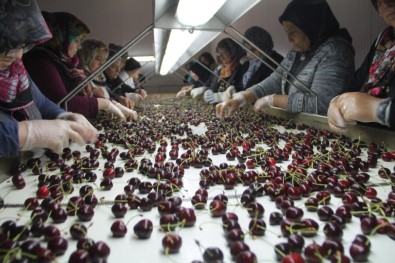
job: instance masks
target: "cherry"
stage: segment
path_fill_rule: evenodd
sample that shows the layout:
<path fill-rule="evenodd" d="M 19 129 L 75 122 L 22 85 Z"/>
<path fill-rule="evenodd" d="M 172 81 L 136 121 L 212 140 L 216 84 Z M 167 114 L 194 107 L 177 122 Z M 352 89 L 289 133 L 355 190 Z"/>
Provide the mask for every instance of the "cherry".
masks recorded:
<path fill-rule="evenodd" d="M 68 240 L 60 236 L 55 236 L 48 241 L 47 248 L 52 251 L 53 254 L 57 256 L 63 255 L 66 251 L 68 247 Z"/>
<path fill-rule="evenodd" d="M 301 253 L 304 246 L 305 242 L 304 238 L 301 235 L 297 234 L 291 234 L 287 239 L 287 241 L 290 246 L 290 251 L 298 253 Z"/>
<path fill-rule="evenodd" d="M 182 239 L 179 235 L 175 234 L 166 234 L 166 235 L 162 240 L 162 246 L 166 255 L 169 254 L 179 253 L 178 252 L 182 245 Z"/>
<path fill-rule="evenodd" d="M 321 221 L 329 221 L 330 218 L 334 213 L 331 207 L 327 206 L 323 206 L 319 208 L 318 207 L 317 214 L 318 216 Z"/>
<path fill-rule="evenodd" d="M 79 219 L 80 220 L 85 222 L 90 221 L 91 221 L 94 215 L 94 211 L 92 207 L 89 205 L 84 204 L 80 206 L 77 211 L 77 216 Z"/>
<path fill-rule="evenodd" d="M 287 243 L 279 243 L 274 246 L 274 250 L 277 261 L 281 261 L 283 257 L 291 252 L 290 247 L 291 246 Z"/>
<path fill-rule="evenodd" d="M 111 226 L 111 231 L 113 235 L 113 237 L 123 237 L 125 236 L 127 232 L 127 228 L 123 221 L 119 220 L 115 220 Z"/>
<path fill-rule="evenodd" d="M 116 218 L 123 218 L 125 215 L 127 211 L 126 205 L 124 203 L 116 202 L 115 202 L 112 207 L 111 210 L 113 214 Z"/>
<path fill-rule="evenodd" d="M 247 205 L 247 210 L 250 216 L 250 217 L 255 218 L 262 218 L 264 214 L 265 209 L 264 208 L 260 203 L 256 202 L 252 202 Z"/>
<path fill-rule="evenodd" d="M 250 250 L 249 246 L 245 243 L 241 241 L 235 241 L 230 244 L 230 253 L 233 259 L 235 259 L 240 253 L 244 251 L 248 251 Z"/>
<path fill-rule="evenodd" d="M 210 203 L 209 207 L 211 216 L 214 217 L 222 217 L 226 212 L 227 207 L 224 202 L 223 202 L 219 200 L 214 200 Z"/>
<path fill-rule="evenodd" d="M 276 212 L 272 212 L 270 215 L 269 220 L 269 224 L 272 225 L 280 225 L 283 219 L 283 217 L 282 213 Z"/>
<path fill-rule="evenodd" d="M 334 255 L 339 252 L 342 254 L 344 253 L 344 248 L 340 240 L 336 240 L 326 239 L 323 243 L 321 247 L 321 251 L 322 255 L 329 259 L 333 258 Z"/>
<path fill-rule="evenodd" d="M 253 252 L 249 251 L 241 251 L 236 257 L 235 262 L 238 263 L 257 263 L 257 258 L 255 254 Z"/>
<path fill-rule="evenodd" d="M 369 247 L 364 244 L 365 243 L 359 242 L 353 242 L 350 247 L 349 249 L 350 255 L 354 261 L 355 262 L 365 262 L 368 260 L 368 256 L 370 251 Z"/>
<path fill-rule="evenodd" d="M 33 210 L 39 206 L 39 203 L 37 198 L 31 197 L 29 198 L 27 198 L 24 203 L 24 207 L 28 210 Z M 0 209 L 4 204 L 4 201 L 1 197 L 2 205 L 0 205 Z"/>
<path fill-rule="evenodd" d="M 303 210 L 301 208 L 295 207 L 290 207 L 286 210 L 285 215 L 285 217 L 290 220 L 299 221 L 301 220 L 304 214 Z"/>
<path fill-rule="evenodd" d="M 23 189 L 26 185 L 25 181 L 22 176 L 23 175 L 17 174 L 12 176 L 12 182 L 14 186 L 18 189 Z"/>
<path fill-rule="evenodd" d="M 335 223 L 330 222 L 326 224 L 325 225 L 323 229 L 323 230 L 327 239 L 336 240 L 340 241 L 342 239 L 343 233 L 341 226 Z"/>
<path fill-rule="evenodd" d="M 143 239 L 147 239 L 150 237 L 153 230 L 153 225 L 151 220 L 147 219 L 141 219 L 134 227 L 134 232 L 138 238 Z"/>
<path fill-rule="evenodd" d="M 178 218 L 173 214 L 165 214 L 160 216 L 160 226 L 161 230 L 166 232 L 173 231 L 174 231 L 178 224 Z"/>
<path fill-rule="evenodd" d="M 291 253 L 289 254 L 284 256 L 282 259 L 281 263 L 305 263 L 305 261 L 303 257 L 298 253 Z"/>
<path fill-rule="evenodd" d="M 251 234 L 251 235 L 256 236 L 263 236 L 265 235 L 266 227 L 266 223 L 262 220 L 264 219 L 254 218 L 250 220 L 249 226 L 249 230 Z"/>
<path fill-rule="evenodd" d="M 188 208 L 182 207 L 178 210 L 177 215 L 178 217 L 181 225 L 185 227 L 191 227 L 195 225 L 196 221 L 196 216 L 194 211 L 192 208 Z"/>
<path fill-rule="evenodd" d="M 219 248 L 215 247 L 209 247 L 207 248 L 206 248 L 203 254 L 203 256 L 204 262 L 211 263 L 223 262 L 224 256 L 222 252 Z"/>
<path fill-rule="evenodd" d="M 235 241 L 243 241 L 245 236 L 243 232 L 240 228 L 234 228 L 227 233 L 225 238 L 226 238 L 228 244 L 230 244 Z"/>
<path fill-rule="evenodd" d="M 101 241 L 97 241 L 90 247 L 89 252 L 90 255 L 93 260 L 93 262 L 105 262 L 108 257 L 110 253 L 110 248 L 105 242 Z"/>
<path fill-rule="evenodd" d="M 70 227 L 69 231 L 72 238 L 76 240 L 80 240 L 85 238 L 87 234 L 87 229 L 85 225 L 77 223 L 75 223 Z"/>

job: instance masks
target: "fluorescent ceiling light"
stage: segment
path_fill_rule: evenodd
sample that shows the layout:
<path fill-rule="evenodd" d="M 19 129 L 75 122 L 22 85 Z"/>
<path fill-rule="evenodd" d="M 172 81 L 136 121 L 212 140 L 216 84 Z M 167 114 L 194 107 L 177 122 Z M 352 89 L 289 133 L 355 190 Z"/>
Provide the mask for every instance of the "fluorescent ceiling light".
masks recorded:
<path fill-rule="evenodd" d="M 155 61 L 155 57 L 153 56 L 134 56 L 133 58 L 139 62 L 151 62 Z"/>
<path fill-rule="evenodd" d="M 184 54 L 195 40 L 200 35 L 200 31 L 196 30 L 191 33 L 187 30 L 182 30 L 172 29 L 169 38 L 163 58 L 160 70 L 160 75 L 166 75 L 172 68 L 176 63 L 180 57 Z"/>
<path fill-rule="evenodd" d="M 179 0 L 176 13 L 176 17 L 180 23 L 186 26 L 197 26 L 202 25 L 206 23 L 211 19 L 227 0 Z"/>

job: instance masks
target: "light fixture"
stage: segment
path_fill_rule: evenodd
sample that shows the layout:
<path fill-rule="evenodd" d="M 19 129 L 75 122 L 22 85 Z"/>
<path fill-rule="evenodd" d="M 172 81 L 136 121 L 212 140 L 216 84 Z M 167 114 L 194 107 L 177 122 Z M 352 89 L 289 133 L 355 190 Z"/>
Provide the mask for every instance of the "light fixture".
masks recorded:
<path fill-rule="evenodd" d="M 155 61 L 155 57 L 153 56 L 133 56 L 134 59 L 139 62 L 153 62 Z"/>
<path fill-rule="evenodd" d="M 156 62 L 155 70 L 162 75 L 172 73 L 194 56 L 206 46 L 229 26 L 254 6 L 263 0 L 153 0 L 155 4 L 154 7 L 154 42 Z"/>
<path fill-rule="evenodd" d="M 189 32 L 188 30 L 182 30 L 174 29 L 176 30 L 171 30 L 169 38 L 166 49 L 160 70 L 160 75 L 166 75 L 177 61 L 178 61 L 182 54 L 186 52 L 189 47 L 199 35 L 201 33 L 198 31 Z"/>
<path fill-rule="evenodd" d="M 194 27 L 202 25 L 208 22 L 216 13 L 223 5 L 227 0 L 179 0 L 176 13 L 176 17 L 179 22 L 184 25 Z"/>

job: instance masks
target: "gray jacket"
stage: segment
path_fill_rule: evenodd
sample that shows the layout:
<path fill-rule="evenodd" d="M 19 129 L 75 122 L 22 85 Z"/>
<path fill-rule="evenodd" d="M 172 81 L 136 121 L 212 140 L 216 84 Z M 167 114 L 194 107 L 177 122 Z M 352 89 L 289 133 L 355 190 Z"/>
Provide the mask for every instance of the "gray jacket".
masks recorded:
<path fill-rule="evenodd" d="M 318 114 L 322 115 L 326 115 L 331 99 L 345 91 L 351 77 L 353 76 L 355 68 L 354 63 L 354 50 L 350 42 L 341 37 L 332 37 L 318 47 L 311 58 L 300 72 L 296 74 L 296 78 L 300 80 L 306 87 L 310 89 L 318 95 Z M 288 94 L 288 106 L 287 111 L 292 112 L 301 112 L 316 113 L 316 101 L 315 96 L 295 87 L 301 84 L 295 83 L 286 91 L 286 81 L 287 73 L 280 67 L 276 70 L 280 73 L 274 72 L 267 78 L 263 81 L 253 86 L 249 90 L 253 91 L 258 98 L 273 94 Z M 287 54 L 281 64 L 286 70 L 290 71 L 296 59 L 297 52 L 291 49 Z"/>

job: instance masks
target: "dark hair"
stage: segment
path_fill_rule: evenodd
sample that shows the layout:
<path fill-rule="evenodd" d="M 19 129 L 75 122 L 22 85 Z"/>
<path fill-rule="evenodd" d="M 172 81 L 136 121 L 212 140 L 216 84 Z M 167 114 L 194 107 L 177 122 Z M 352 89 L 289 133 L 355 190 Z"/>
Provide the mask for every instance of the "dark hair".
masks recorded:
<path fill-rule="evenodd" d="M 233 40 L 234 39 L 228 38 L 223 38 L 217 45 L 216 49 L 218 52 L 218 49 L 224 49 L 230 56 L 232 60 L 240 60 L 246 54 L 244 49 Z"/>
<path fill-rule="evenodd" d="M 204 58 L 208 61 L 209 65 L 205 65 L 209 67 L 211 66 L 211 65 L 216 63 L 214 58 L 213 57 L 209 52 L 204 52 L 199 56 L 199 60 L 200 62 L 200 58 Z"/>
<path fill-rule="evenodd" d="M 262 28 L 257 26 L 252 26 L 245 31 L 244 36 L 244 37 L 255 45 L 261 50 L 267 53 L 271 52 L 272 51 L 274 46 L 272 38 L 269 32 Z"/>
<path fill-rule="evenodd" d="M 287 21 L 291 22 L 305 33 L 310 40 L 312 46 L 316 46 L 326 41 L 330 37 L 339 34 L 340 26 L 338 22 L 326 0 L 292 0 L 288 5 L 283 13 L 279 18 L 280 23 Z"/>
<path fill-rule="evenodd" d="M 371 0 L 372 3 L 376 10 L 378 10 L 377 0 Z"/>

